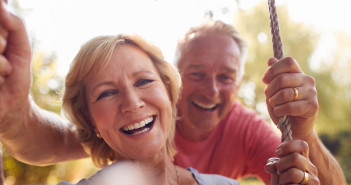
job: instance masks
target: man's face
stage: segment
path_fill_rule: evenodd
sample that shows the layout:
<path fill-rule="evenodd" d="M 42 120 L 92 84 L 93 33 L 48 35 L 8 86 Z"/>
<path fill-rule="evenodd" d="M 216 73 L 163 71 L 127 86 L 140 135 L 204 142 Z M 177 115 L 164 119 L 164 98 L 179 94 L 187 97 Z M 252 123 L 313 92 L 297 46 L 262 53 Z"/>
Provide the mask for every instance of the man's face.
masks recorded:
<path fill-rule="evenodd" d="M 178 108 L 181 118 L 180 123 L 182 128 L 198 132 L 208 132 L 214 129 L 219 122 L 227 115 L 231 108 L 236 97 L 240 81 L 238 75 L 240 67 L 240 50 L 234 40 L 229 36 L 223 34 L 209 33 L 202 33 L 199 35 L 195 35 L 183 51 L 183 54 L 178 62 L 178 66 L 182 76 L 183 87 L 180 100 L 178 103 Z"/>

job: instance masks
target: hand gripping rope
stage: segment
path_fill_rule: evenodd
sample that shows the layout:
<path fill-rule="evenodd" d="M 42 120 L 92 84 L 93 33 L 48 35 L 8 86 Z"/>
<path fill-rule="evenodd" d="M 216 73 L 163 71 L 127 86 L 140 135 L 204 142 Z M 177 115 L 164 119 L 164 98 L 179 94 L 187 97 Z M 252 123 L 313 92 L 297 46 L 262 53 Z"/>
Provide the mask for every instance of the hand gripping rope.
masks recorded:
<path fill-rule="evenodd" d="M 276 12 L 275 1 L 276 0 L 268 0 L 269 13 L 270 17 L 270 23 L 272 39 L 274 55 L 275 58 L 280 59 L 284 57 L 283 48 L 280 35 L 278 17 Z M 285 115 L 279 119 L 278 129 L 279 128 L 282 134 L 282 142 L 289 140 L 292 140 L 292 136 L 291 125 L 289 121 L 289 117 Z"/>

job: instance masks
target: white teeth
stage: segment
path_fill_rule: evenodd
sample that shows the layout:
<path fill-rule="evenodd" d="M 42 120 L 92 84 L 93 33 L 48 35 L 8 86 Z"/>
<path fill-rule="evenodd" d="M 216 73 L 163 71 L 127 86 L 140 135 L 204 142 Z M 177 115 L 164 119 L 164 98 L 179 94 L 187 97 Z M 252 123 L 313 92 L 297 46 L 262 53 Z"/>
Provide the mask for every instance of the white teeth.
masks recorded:
<path fill-rule="evenodd" d="M 138 129 L 143 127 L 149 123 L 153 121 L 153 117 L 152 116 L 148 118 L 145 118 L 147 119 L 141 121 L 138 123 L 133 124 L 123 127 L 123 130 L 127 130 L 125 131 L 131 130 Z M 146 129 L 141 130 L 143 131 L 136 132 L 137 133 L 144 131 Z"/>
<path fill-rule="evenodd" d="M 144 128 L 143 130 L 139 131 L 136 132 L 131 135 L 135 135 L 143 133 L 149 130 L 151 128 Z"/>
<path fill-rule="evenodd" d="M 215 107 L 217 105 L 215 104 L 208 104 L 208 105 L 197 102 L 194 102 L 196 105 L 202 108 L 207 109 L 211 109 Z"/>

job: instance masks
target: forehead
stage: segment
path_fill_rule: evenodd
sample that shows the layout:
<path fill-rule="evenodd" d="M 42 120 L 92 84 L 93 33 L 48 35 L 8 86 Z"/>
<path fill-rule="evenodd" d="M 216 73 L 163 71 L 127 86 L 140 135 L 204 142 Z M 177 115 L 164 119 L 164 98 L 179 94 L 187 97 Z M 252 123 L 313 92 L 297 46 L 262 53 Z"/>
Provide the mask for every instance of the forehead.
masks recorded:
<path fill-rule="evenodd" d="M 157 70 L 150 57 L 141 49 L 135 46 L 128 44 L 122 45 L 115 48 L 113 52 L 110 60 L 104 61 L 105 65 L 100 68 L 95 68 L 88 74 L 89 78 L 99 78 L 109 76 L 113 76 L 117 77 L 124 74 L 131 73 L 136 73 L 139 71 L 143 71 L 145 70 L 150 71 L 155 71 L 157 74 Z"/>
<path fill-rule="evenodd" d="M 229 35 L 218 33 L 194 33 L 194 35 L 190 35 L 190 41 L 184 46 L 183 50 L 182 55 L 180 59 L 178 67 L 182 70 L 190 66 L 201 66 L 211 68 L 225 67 L 227 68 L 238 69 L 240 62 L 240 50 L 237 43 Z"/>

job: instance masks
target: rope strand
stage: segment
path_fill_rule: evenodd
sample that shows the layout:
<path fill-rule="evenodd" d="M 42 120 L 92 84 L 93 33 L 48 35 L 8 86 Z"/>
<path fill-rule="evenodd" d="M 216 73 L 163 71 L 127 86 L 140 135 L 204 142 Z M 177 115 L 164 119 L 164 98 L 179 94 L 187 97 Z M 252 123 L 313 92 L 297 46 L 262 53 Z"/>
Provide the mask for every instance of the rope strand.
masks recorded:
<path fill-rule="evenodd" d="M 270 23 L 272 39 L 274 55 L 274 57 L 278 59 L 282 59 L 284 56 L 283 47 L 280 34 L 278 18 L 276 11 L 275 2 L 275 0 L 268 0 L 269 11 L 270 17 Z M 282 134 L 282 142 L 283 142 L 287 140 L 292 140 L 292 136 L 291 125 L 289 121 L 289 117 L 288 116 L 284 116 L 279 119 L 278 129 L 279 128 Z"/>

